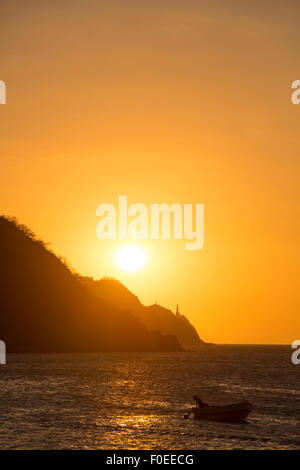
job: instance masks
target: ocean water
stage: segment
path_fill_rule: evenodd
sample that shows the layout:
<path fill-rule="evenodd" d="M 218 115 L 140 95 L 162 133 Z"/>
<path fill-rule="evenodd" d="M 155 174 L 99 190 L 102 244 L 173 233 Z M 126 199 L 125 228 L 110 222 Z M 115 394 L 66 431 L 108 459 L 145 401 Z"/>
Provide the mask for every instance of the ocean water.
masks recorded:
<path fill-rule="evenodd" d="M 279 346 L 211 346 L 200 352 L 172 353 L 127 353 L 23 355 L 11 354 L 7 356 L 7 365 L 0 366 L 0 449 L 149 449 L 153 450 L 192 449 L 300 449 L 300 366 L 291 365 L 292 348 Z M 228 403 L 246 399 L 253 403 L 254 408 L 248 419 L 248 424 L 225 424 L 182 418 L 192 405 L 192 394 L 199 394 L 205 400 L 213 404 Z"/>

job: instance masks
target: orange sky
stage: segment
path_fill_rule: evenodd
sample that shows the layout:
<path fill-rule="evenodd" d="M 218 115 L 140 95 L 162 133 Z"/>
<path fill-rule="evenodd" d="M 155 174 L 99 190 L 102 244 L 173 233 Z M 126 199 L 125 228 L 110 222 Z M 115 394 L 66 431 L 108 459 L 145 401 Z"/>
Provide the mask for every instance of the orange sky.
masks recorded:
<path fill-rule="evenodd" d="M 0 152 L 1 171 L 0 213 L 15 216 L 48 242 L 57 253 L 66 257 L 79 272 L 96 277 L 108 275 L 119 278 L 146 304 L 157 302 L 174 310 L 177 303 L 196 327 L 203 340 L 222 343 L 290 343 L 300 335 L 297 260 L 299 249 L 299 141 L 300 107 L 291 103 L 291 82 L 300 78 L 300 62 L 298 49 L 300 4 L 293 1 L 181 1 L 87 0 L 33 1 L 11 0 L 0 5 L 1 80 L 6 80 L 8 104 L 0 106 L 1 133 Z M 128 203 L 205 203 L 205 245 L 203 251 L 184 251 L 184 241 L 146 241 L 141 243 L 148 255 L 149 264 L 141 271 L 128 274 L 116 266 L 115 255 L 121 241 L 101 241 L 96 238 L 96 207 L 105 202 L 116 204 L 119 195 L 128 195 Z"/>

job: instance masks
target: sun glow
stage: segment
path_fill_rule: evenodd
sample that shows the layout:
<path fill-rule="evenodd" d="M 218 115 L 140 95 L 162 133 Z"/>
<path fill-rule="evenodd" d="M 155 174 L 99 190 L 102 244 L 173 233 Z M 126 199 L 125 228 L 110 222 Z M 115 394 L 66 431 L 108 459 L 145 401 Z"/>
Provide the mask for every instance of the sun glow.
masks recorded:
<path fill-rule="evenodd" d="M 136 246 L 128 246 L 121 248 L 117 254 L 117 262 L 121 268 L 127 271 L 136 271 L 142 268 L 145 264 L 145 254 L 142 249 Z"/>

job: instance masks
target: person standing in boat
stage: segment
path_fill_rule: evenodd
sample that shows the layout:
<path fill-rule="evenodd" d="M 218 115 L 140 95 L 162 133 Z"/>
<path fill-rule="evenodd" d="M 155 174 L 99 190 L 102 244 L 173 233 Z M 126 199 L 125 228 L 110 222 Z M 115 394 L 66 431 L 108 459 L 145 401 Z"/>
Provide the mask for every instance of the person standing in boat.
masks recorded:
<path fill-rule="evenodd" d="M 198 397 L 199 396 L 194 395 L 193 398 L 195 400 L 197 408 L 198 407 L 199 408 L 207 407 L 210 406 Z"/>

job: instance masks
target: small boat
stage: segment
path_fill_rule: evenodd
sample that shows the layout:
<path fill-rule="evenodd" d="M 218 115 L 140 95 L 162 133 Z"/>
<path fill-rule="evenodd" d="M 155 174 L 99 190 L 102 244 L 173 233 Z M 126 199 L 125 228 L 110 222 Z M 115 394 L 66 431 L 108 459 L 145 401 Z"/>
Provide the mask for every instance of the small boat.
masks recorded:
<path fill-rule="evenodd" d="M 245 423 L 245 420 L 249 414 L 252 410 L 252 405 L 249 401 L 244 401 L 239 403 L 219 406 L 212 406 L 210 405 L 202 407 L 194 407 L 187 416 L 186 414 L 185 417 L 186 418 L 194 416 L 194 418 L 199 419 L 212 421 L 232 423 Z"/>

